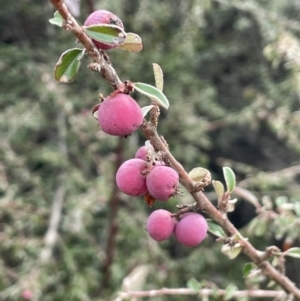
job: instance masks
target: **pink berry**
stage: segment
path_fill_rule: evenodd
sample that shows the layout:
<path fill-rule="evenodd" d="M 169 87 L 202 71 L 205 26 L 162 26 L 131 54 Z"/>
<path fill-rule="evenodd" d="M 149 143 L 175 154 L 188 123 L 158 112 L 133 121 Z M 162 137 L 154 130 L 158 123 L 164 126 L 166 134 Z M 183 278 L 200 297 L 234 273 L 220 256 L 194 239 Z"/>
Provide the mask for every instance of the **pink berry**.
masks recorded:
<path fill-rule="evenodd" d="M 138 159 L 134 158 L 126 161 L 120 166 L 116 174 L 116 179 L 117 185 L 121 191 L 128 195 L 133 196 L 139 196 L 145 194 L 147 191 L 146 180 L 146 176 L 142 174 L 142 171 L 145 170 L 145 161 Z"/>
<path fill-rule="evenodd" d="M 158 200 L 165 201 L 167 200 L 176 193 L 178 187 L 179 177 L 175 170 L 167 166 L 160 165 L 153 168 L 148 176 L 147 175 L 146 182 L 149 193 Z"/>
<path fill-rule="evenodd" d="M 202 215 L 195 213 L 185 213 L 175 227 L 175 235 L 178 242 L 186 246 L 191 247 L 197 246 L 199 244 L 206 238 L 208 227 L 207 223 L 205 219 Z"/>
<path fill-rule="evenodd" d="M 171 217 L 171 213 L 166 210 L 160 209 L 152 212 L 147 221 L 147 223 L 146 228 L 149 234 L 154 240 L 158 241 L 162 241 L 168 239 L 172 234 L 174 230 L 175 222 L 174 218 Z"/>
<path fill-rule="evenodd" d="M 149 148 L 154 151 L 154 148 L 150 145 L 151 146 L 146 147 L 148 146 L 143 146 L 138 149 L 135 155 L 135 158 L 139 158 L 146 161 L 147 159 L 148 152 Z"/>
<path fill-rule="evenodd" d="M 31 300 L 33 296 L 33 294 L 31 290 L 27 289 L 26 289 L 22 291 L 21 296 L 24 300 Z"/>
<path fill-rule="evenodd" d="M 88 16 L 88 17 L 84 23 L 84 26 L 96 25 L 103 24 L 111 24 L 116 25 L 124 29 L 123 23 L 122 22 L 117 16 L 110 12 L 105 10 L 97 10 Z M 98 49 L 107 50 L 111 49 L 116 47 L 118 45 L 107 44 L 97 41 L 93 40 L 93 41 L 95 45 Z"/>
<path fill-rule="evenodd" d="M 98 121 L 100 126 L 104 132 L 111 135 L 120 136 L 126 136 L 131 134 L 140 127 L 143 121 L 143 115 L 141 110 L 139 106 L 133 98 L 126 94 L 119 93 L 105 99 L 101 104 L 98 110 Z"/>

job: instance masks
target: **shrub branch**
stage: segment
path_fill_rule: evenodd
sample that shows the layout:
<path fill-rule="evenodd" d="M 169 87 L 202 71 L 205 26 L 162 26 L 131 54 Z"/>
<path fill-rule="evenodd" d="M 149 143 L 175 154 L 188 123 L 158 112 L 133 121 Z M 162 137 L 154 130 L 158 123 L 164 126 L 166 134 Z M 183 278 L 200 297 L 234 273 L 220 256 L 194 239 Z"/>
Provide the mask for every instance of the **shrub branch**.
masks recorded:
<path fill-rule="evenodd" d="M 172 155 L 156 131 L 155 125 L 145 120 L 140 128 L 149 141 L 150 140 L 155 149 L 162 152 L 164 156 L 170 164 L 170 166 L 176 170 L 179 175 L 181 184 L 187 189 L 197 203 L 198 208 L 209 216 L 213 220 L 220 225 L 228 236 L 233 236 L 237 234 L 242 237 L 232 223 L 228 219 L 226 215 L 215 208 L 202 191 L 196 191 L 196 184 L 188 175 L 183 167 Z M 92 41 L 85 33 L 68 10 L 62 0 L 50 0 L 62 16 L 66 22 L 64 28 L 74 34 L 87 50 L 87 54 L 91 57 L 92 61 L 100 66 L 100 71 L 107 82 L 116 90 L 122 83 L 115 70 L 110 63 L 108 57 L 105 52 L 97 50 Z M 239 243 L 242 245 L 242 250 L 245 255 L 261 269 L 262 273 L 282 287 L 288 294 L 292 294 L 297 300 L 300 300 L 300 290 L 296 287 L 292 281 L 277 270 L 266 260 L 260 256 L 261 252 L 255 249 L 251 243 L 244 239 L 240 239 Z"/>

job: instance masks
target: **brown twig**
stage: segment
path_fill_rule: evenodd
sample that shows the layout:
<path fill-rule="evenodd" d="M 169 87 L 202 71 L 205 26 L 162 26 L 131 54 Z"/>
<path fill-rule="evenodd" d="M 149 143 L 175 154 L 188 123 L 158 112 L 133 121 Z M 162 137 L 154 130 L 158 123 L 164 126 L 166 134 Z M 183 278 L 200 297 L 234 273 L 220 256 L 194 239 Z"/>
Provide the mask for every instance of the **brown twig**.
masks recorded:
<path fill-rule="evenodd" d="M 216 294 L 219 296 L 226 296 L 226 290 L 218 289 L 217 291 L 212 289 L 203 289 L 196 291 L 192 289 L 185 288 L 175 289 L 163 288 L 159 290 L 139 291 L 120 292 L 117 301 L 121 301 L 125 299 L 131 298 L 148 297 L 152 297 L 164 295 L 196 295 L 200 297 L 204 297 L 213 296 Z M 282 291 L 270 290 L 238 290 L 233 293 L 232 298 L 250 297 L 255 298 L 274 298 L 279 299 L 287 297 L 286 293 Z"/>
<path fill-rule="evenodd" d="M 109 223 L 108 238 L 106 248 L 106 257 L 103 263 L 102 271 L 103 273 L 103 279 L 102 284 L 103 288 L 107 288 L 110 282 L 111 266 L 114 256 L 115 244 L 116 240 L 116 236 L 118 232 L 118 225 L 117 216 L 120 202 L 119 193 L 119 189 L 115 181 L 114 182 L 109 202 L 110 210 L 109 218 L 108 216 Z M 115 168 L 115 173 L 123 161 L 123 151 L 124 139 L 121 137 L 119 137 L 118 145 L 115 152 L 116 153 Z"/>
<path fill-rule="evenodd" d="M 187 174 L 185 170 L 179 162 L 172 155 L 157 133 L 155 127 L 150 123 L 145 120 L 140 128 L 149 141 L 150 140 L 155 149 L 162 152 L 164 157 L 166 157 L 171 166 L 176 170 L 179 175 L 181 184 L 187 189 L 197 203 L 200 210 L 204 212 L 213 220 L 220 225 L 228 236 L 232 236 L 236 234 L 240 235 L 238 231 L 228 219 L 226 215 L 218 211 L 201 191 L 196 191 L 195 187 L 195 183 Z M 91 40 L 87 37 L 82 29 L 68 11 L 62 0 L 50 0 L 67 22 L 69 31 L 71 31 L 86 48 L 92 60 L 101 65 L 101 72 L 104 77 L 115 90 L 121 83 L 113 67 L 106 62 L 101 54 L 94 46 Z M 295 286 L 293 282 L 277 270 L 267 261 L 262 260 L 259 251 L 255 249 L 249 241 L 241 239 L 239 242 L 243 248 L 243 253 L 262 270 L 263 274 L 276 282 L 288 293 L 293 295 L 296 299 L 300 300 L 300 290 Z"/>

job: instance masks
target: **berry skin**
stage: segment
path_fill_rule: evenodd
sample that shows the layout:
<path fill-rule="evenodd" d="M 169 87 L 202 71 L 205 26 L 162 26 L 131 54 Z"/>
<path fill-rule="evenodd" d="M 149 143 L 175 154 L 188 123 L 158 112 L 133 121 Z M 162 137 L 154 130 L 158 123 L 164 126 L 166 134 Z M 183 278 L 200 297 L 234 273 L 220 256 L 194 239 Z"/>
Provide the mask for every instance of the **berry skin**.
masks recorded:
<path fill-rule="evenodd" d="M 116 180 L 118 188 L 124 193 L 131 196 L 139 196 L 145 194 L 147 191 L 146 181 L 146 177 L 141 173 L 145 168 L 145 163 L 143 160 L 134 158 L 126 161 L 120 166 L 116 174 Z"/>
<path fill-rule="evenodd" d="M 207 222 L 203 216 L 199 214 L 190 212 L 192 213 L 187 213 L 183 215 L 183 216 L 180 220 L 176 225 L 174 230 L 175 236 L 178 242 L 186 246 L 190 247 L 194 247 L 201 243 L 206 237 L 208 228 Z"/>
<path fill-rule="evenodd" d="M 175 222 L 174 218 L 171 217 L 171 213 L 166 210 L 160 209 L 152 212 L 150 216 L 148 218 L 146 228 L 149 234 L 154 240 L 158 241 L 162 241 L 168 239 L 172 234 L 174 230 Z"/>
<path fill-rule="evenodd" d="M 178 187 L 179 177 L 175 170 L 167 166 L 162 165 L 158 165 L 152 169 L 149 175 L 147 176 L 146 181 L 149 193 L 158 200 L 165 201 L 167 200 L 176 193 Z"/>
<path fill-rule="evenodd" d="M 105 133 L 116 136 L 126 136 L 131 134 L 138 129 L 141 125 L 143 121 L 143 115 L 141 110 L 139 106 L 133 98 L 126 94 L 119 93 L 115 95 L 112 95 L 105 99 L 101 104 L 98 110 L 98 121 L 100 126 Z"/>
<path fill-rule="evenodd" d="M 135 155 L 135 158 L 139 158 L 145 161 L 147 160 L 148 151 L 149 147 L 153 152 L 154 150 L 154 148 L 150 145 L 151 146 L 146 147 L 148 146 L 143 146 L 138 149 Z"/>
<path fill-rule="evenodd" d="M 118 26 L 124 29 L 123 23 L 122 22 L 117 16 L 110 12 L 106 10 L 97 10 L 88 16 L 88 17 L 84 23 L 84 26 L 98 25 L 103 24 L 113 24 Z M 107 50 L 111 49 L 116 47 L 117 45 L 106 44 L 98 41 L 93 40 L 93 41 L 95 45 L 98 49 Z"/>
<path fill-rule="evenodd" d="M 22 299 L 27 300 L 31 300 L 33 296 L 33 294 L 31 290 L 27 289 L 26 289 L 22 291 L 21 295 Z"/>

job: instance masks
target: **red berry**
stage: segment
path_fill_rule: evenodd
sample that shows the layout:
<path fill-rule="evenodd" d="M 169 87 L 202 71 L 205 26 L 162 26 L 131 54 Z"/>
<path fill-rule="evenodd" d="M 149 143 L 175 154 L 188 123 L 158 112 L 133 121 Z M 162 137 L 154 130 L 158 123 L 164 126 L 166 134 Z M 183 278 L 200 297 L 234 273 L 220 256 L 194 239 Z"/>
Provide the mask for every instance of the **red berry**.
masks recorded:
<path fill-rule="evenodd" d="M 178 187 L 179 177 L 176 171 L 170 167 L 161 165 L 162 166 L 158 166 L 154 167 L 148 176 L 147 175 L 146 181 L 148 190 L 151 195 L 158 200 L 165 201 L 167 200 L 176 193 Z"/>
<path fill-rule="evenodd" d="M 131 134 L 140 127 L 143 121 L 143 115 L 141 110 L 139 106 L 133 98 L 126 94 L 119 93 L 105 99 L 101 104 L 98 110 L 98 121 L 100 126 L 104 132 L 111 135 L 120 136 L 126 136 Z"/>
<path fill-rule="evenodd" d="M 195 213 L 186 213 L 175 226 L 175 230 L 174 232 L 177 240 L 182 244 L 189 247 L 193 247 L 199 244 L 206 238 L 208 227 L 207 223 L 205 219 L 202 215 Z"/>
<path fill-rule="evenodd" d="M 88 17 L 84 23 L 84 26 L 96 25 L 103 24 L 113 24 L 118 26 L 124 29 L 123 23 L 122 22 L 117 16 L 110 12 L 105 10 L 97 10 L 88 16 Z M 111 49 L 116 47 L 117 45 L 106 44 L 98 41 L 93 40 L 93 41 L 95 45 L 98 49 L 107 50 Z"/>
<path fill-rule="evenodd" d="M 143 146 L 138 149 L 135 155 L 135 158 L 139 158 L 146 161 L 147 160 L 148 150 L 150 149 L 154 151 L 154 149 L 151 145 L 149 146 Z"/>
<path fill-rule="evenodd" d="M 147 223 L 146 228 L 149 234 L 154 240 L 158 241 L 162 241 L 168 239 L 172 234 L 174 230 L 175 222 L 174 218 L 171 217 L 171 213 L 166 210 L 160 209 L 152 212 L 147 221 Z"/>
<path fill-rule="evenodd" d="M 33 296 L 33 294 L 31 290 L 27 289 L 26 289 L 22 291 L 21 296 L 24 300 L 31 300 Z"/>
<path fill-rule="evenodd" d="M 142 174 L 142 172 L 145 168 L 145 161 L 138 159 L 134 158 L 126 161 L 120 166 L 116 174 L 116 179 L 117 185 L 121 191 L 128 195 L 133 196 L 139 196 L 144 194 L 147 192 L 146 179 L 145 175 Z"/>

